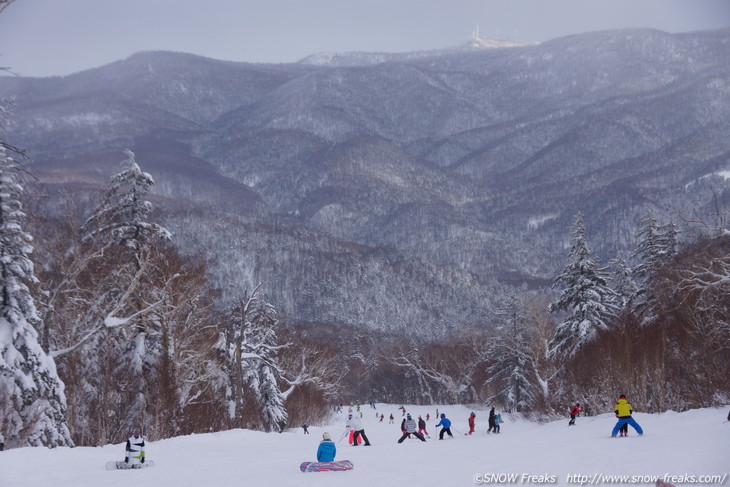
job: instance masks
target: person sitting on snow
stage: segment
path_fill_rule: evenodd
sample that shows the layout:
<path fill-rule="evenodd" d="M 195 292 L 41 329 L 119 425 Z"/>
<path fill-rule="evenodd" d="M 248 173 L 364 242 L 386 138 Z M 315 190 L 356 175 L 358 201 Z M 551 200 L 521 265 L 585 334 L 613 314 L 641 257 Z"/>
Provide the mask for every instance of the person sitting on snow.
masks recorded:
<path fill-rule="evenodd" d="M 317 462 L 330 462 L 334 461 L 336 454 L 336 447 L 330 436 L 329 432 L 323 432 L 323 439 L 320 443 L 317 452 Z"/>
<path fill-rule="evenodd" d="M 144 439 L 136 429 L 134 433 L 127 441 L 125 451 L 125 461 L 129 466 L 131 468 L 140 468 L 145 461 L 145 444 Z"/>

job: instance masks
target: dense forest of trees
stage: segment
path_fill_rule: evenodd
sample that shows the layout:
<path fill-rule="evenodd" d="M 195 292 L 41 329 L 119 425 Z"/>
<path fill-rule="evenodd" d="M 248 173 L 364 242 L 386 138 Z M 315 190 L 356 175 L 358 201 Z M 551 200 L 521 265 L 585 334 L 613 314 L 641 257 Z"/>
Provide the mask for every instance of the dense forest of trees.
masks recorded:
<path fill-rule="evenodd" d="M 661 223 L 647 215 L 637 236 L 637 250 L 629 257 L 617 256 L 608 268 L 591 258 L 583 214 L 576 215 L 565 269 L 555 278 L 555 290 L 515 289 L 497 314 L 481 323 L 448 323 L 449 337 L 435 342 L 405 334 L 341 329 L 329 324 L 292 324 L 279 319 L 275 303 L 268 302 L 265 282 L 252 289 L 224 290 L 241 297 L 224 306 L 223 291 L 212 287 L 204 259 L 183 253 L 146 198 L 154 183 L 128 150 L 121 169 L 99 195 L 65 193 L 53 214 L 38 203 L 43 191 L 24 166 L 25 154 L 3 138 L 8 112 L 0 102 L 0 435 L 7 447 L 97 445 L 121 441 L 133 430 L 140 430 L 153 439 L 239 427 L 273 431 L 323 420 L 334 403 L 371 401 L 420 404 L 489 403 L 509 411 L 538 416 L 564 412 L 578 400 L 590 414 L 609 411 L 618 393 L 629 394 L 635 407 L 650 412 L 716 405 L 730 401 L 730 381 L 725 373 L 730 367 L 730 234 L 724 209 L 717 207 L 711 226 L 708 218 L 689 223 L 697 232 L 681 242 L 674 223 Z M 0 0 L 0 13 L 13 1 Z"/>
<path fill-rule="evenodd" d="M 506 410 L 539 416 L 562 411 L 577 400 L 593 413 L 607 411 L 618 393 L 630 394 L 635 407 L 649 411 L 676 410 L 722 403 L 730 396 L 730 383 L 722 373 L 730 364 L 730 234 L 719 210 L 715 227 L 703 226 L 689 242 L 680 243 L 675 225 L 661 225 L 648 214 L 637 236 L 637 251 L 627 260 L 615 258 L 610 270 L 591 258 L 583 214 L 576 217 L 565 268 L 555 280 L 554 290 L 533 291 L 517 288 L 489 323 L 454 323 L 450 338 L 435 341 L 395 334 L 343 330 L 331 325 L 286 323 L 278 318 L 276 304 L 266 301 L 265 282 L 253 289 L 239 289 L 240 298 L 223 307 L 220 292 L 209 285 L 204 260 L 181 253 L 169 232 L 159 224 L 147 196 L 154 183 L 128 150 L 120 172 L 111 179 L 105 191 L 89 199 L 66 193 L 61 210 L 51 215 L 37 204 L 38 188 L 4 147 L 0 163 L 0 236 L 2 240 L 2 332 L 0 336 L 0 404 L 4 407 L 0 429 L 9 447 L 28 445 L 97 445 L 120 441 L 135 427 L 154 438 L 239 427 L 272 431 L 322 420 L 335 403 L 377 401 L 404 403 L 490 403 Z M 34 209 L 27 215 L 20 211 L 24 204 Z"/>

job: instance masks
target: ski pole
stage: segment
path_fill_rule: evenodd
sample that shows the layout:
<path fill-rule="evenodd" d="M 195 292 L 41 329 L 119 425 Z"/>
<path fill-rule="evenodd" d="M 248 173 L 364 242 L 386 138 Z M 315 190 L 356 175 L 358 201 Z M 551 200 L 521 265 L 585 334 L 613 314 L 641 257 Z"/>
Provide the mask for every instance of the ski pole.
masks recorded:
<path fill-rule="evenodd" d="M 349 433 L 349 430 L 346 429 L 341 436 L 337 442 L 339 444 L 344 437 Z"/>

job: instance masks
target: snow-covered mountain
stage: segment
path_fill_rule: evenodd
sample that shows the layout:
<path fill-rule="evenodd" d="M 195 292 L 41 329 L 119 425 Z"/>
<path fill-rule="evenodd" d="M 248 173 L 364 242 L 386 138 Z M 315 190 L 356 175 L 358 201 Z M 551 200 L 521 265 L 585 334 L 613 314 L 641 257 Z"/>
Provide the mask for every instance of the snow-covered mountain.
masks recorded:
<path fill-rule="evenodd" d="M 155 178 L 156 205 L 165 209 L 164 223 L 184 250 L 206 254 L 217 283 L 226 293 L 263 283 L 270 300 L 291 321 L 440 335 L 466 324 L 487 322 L 510 285 L 546 286 L 563 267 L 573 215 L 584 212 L 589 248 L 603 260 L 631 255 L 640 219 L 650 210 L 660 223 L 679 223 L 729 201 L 729 181 L 720 175 L 730 169 L 730 30 L 673 35 L 653 30 L 622 30 L 570 36 L 535 45 L 505 49 L 461 49 L 349 66 L 298 63 L 273 65 L 222 62 L 181 53 L 145 52 L 106 66 L 62 78 L 34 79 L 0 78 L 0 97 L 16 97 L 14 121 L 7 137 L 32 157 L 30 168 L 48 189 L 98 187 L 116 170 L 124 148 L 133 149 L 142 168 Z"/>
<path fill-rule="evenodd" d="M 534 41 L 501 40 L 480 36 L 476 31 L 470 38 L 456 47 L 441 49 L 401 53 L 367 52 L 347 52 L 343 53 L 325 52 L 313 54 L 302 59 L 298 63 L 320 66 L 340 67 L 347 66 L 366 66 L 389 62 L 406 62 L 421 59 L 486 49 L 496 49 L 533 46 L 540 44 Z"/>

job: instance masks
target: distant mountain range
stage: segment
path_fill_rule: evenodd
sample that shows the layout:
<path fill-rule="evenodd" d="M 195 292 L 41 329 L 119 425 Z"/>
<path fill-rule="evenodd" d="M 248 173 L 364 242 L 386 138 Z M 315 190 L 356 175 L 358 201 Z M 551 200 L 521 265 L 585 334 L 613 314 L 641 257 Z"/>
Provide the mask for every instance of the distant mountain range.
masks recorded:
<path fill-rule="evenodd" d="M 173 52 L 144 52 L 113 64 L 61 78 L 0 78 L 0 98 L 15 97 L 14 125 L 9 128 L 8 140 L 27 149 L 34 174 L 53 192 L 60 187 L 97 188 L 119 169 L 123 148 L 133 149 L 142 168 L 155 178 L 156 205 L 165 209 L 164 222 L 183 249 L 208 256 L 213 279 L 227 298 L 262 281 L 270 299 L 290 322 L 344 324 L 366 331 L 374 329 L 438 337 L 462 326 L 488 323 L 511 286 L 546 287 L 565 264 L 573 215 L 584 211 L 589 246 L 602 261 L 632 253 L 640 219 L 650 211 L 660 221 L 677 223 L 730 198 L 730 30 L 671 35 L 655 30 L 620 30 L 569 36 L 540 44 L 492 49 L 461 48 L 425 53 L 388 55 L 360 53 L 313 57 L 294 64 L 252 64 L 224 62 Z"/>

